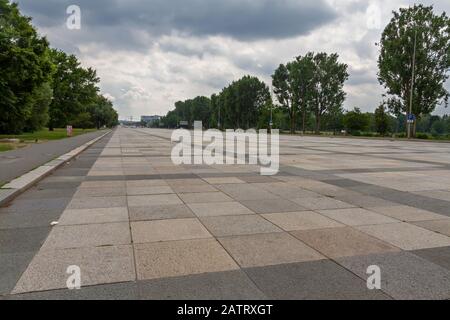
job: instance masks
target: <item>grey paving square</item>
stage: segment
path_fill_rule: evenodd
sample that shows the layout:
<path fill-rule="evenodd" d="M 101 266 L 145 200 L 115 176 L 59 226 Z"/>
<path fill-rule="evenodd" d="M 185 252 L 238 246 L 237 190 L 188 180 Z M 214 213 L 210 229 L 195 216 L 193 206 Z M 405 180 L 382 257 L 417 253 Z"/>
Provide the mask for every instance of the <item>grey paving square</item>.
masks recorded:
<path fill-rule="evenodd" d="M 273 224 L 257 215 L 242 215 L 240 216 L 227 216 L 205 217 L 201 218 L 202 222 L 206 227 L 214 236 L 219 237 L 239 235 L 282 232 L 282 230 Z"/>
<path fill-rule="evenodd" d="M 150 280 L 138 282 L 140 298 L 151 300 L 251 300 L 268 299 L 255 285 L 243 271 L 227 271 L 222 272 L 209 273 L 179 277 Z"/>
<path fill-rule="evenodd" d="M 156 205 L 140 207 L 130 207 L 129 212 L 130 220 L 134 221 L 159 220 L 168 219 L 191 218 L 195 216 L 191 210 L 187 206 L 183 204 L 177 204 L 173 205 Z"/>
<path fill-rule="evenodd" d="M 288 200 L 283 199 L 279 198 L 279 199 L 258 200 L 246 201 L 239 201 L 244 205 L 253 211 L 260 214 L 269 213 L 293 212 L 303 211 L 307 209 L 306 208 Z"/>
<path fill-rule="evenodd" d="M 9 294 L 13 289 L 23 272 L 24 272 L 34 256 L 35 252 L 26 252 L 24 253 L 20 253 L 0 254 L 0 296 L 3 295 Z"/>
<path fill-rule="evenodd" d="M 35 227 L 37 228 L 8 229 L 0 230 L 0 254 L 10 254 L 17 253 L 34 252 L 38 250 L 44 242 L 48 235 L 50 231 L 50 227 Z"/>
<path fill-rule="evenodd" d="M 272 265 L 280 264 L 325 259 L 322 255 L 287 233 L 271 233 L 269 234 L 260 234 L 241 236 L 219 238 L 220 242 L 239 264 L 242 268 Z"/>
<path fill-rule="evenodd" d="M 379 266 L 381 270 L 381 289 L 395 299 L 431 300 L 450 299 L 450 271 L 417 256 L 413 254 L 405 252 L 390 253 L 374 255 L 344 258 L 336 260 L 343 266 L 359 276 L 363 278 L 367 278 L 367 267 L 374 265 Z"/>
<path fill-rule="evenodd" d="M 330 260 L 316 261 L 263 267 L 246 269 L 245 271 L 261 290 L 267 295 L 269 299 L 282 300 L 365 300 L 390 299 L 380 291 L 371 291 L 367 289 L 366 282 L 356 276 Z"/>
<path fill-rule="evenodd" d="M 410 252 L 424 259 L 436 264 L 449 270 L 450 270 L 450 247 L 439 247 L 441 248 L 437 248 L 425 249 L 412 251 Z"/>

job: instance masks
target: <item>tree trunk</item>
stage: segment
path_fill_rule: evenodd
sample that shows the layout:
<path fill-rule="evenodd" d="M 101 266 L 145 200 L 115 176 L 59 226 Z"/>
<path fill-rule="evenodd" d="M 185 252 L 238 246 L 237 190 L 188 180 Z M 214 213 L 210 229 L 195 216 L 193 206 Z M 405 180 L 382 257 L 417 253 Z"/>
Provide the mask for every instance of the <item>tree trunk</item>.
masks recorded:
<path fill-rule="evenodd" d="M 291 134 L 295 134 L 295 112 L 292 106 L 291 109 L 292 107 L 291 112 Z"/>
<path fill-rule="evenodd" d="M 306 110 L 304 107 L 302 118 L 302 128 L 303 134 L 306 134 Z"/>
<path fill-rule="evenodd" d="M 320 114 L 318 113 L 316 113 L 316 125 L 315 132 L 318 136 L 320 133 Z"/>

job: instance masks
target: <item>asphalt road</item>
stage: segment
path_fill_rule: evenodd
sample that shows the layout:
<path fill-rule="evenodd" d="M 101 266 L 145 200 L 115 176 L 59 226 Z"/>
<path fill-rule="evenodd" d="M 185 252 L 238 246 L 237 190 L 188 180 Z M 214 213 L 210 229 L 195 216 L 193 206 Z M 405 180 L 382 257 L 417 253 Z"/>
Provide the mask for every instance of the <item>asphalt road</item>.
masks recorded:
<path fill-rule="evenodd" d="M 46 163 L 61 155 L 62 155 L 103 134 L 105 131 L 98 131 L 80 135 L 75 137 L 38 144 L 31 145 L 24 148 L 1 153 L 0 154 L 0 186 Z"/>

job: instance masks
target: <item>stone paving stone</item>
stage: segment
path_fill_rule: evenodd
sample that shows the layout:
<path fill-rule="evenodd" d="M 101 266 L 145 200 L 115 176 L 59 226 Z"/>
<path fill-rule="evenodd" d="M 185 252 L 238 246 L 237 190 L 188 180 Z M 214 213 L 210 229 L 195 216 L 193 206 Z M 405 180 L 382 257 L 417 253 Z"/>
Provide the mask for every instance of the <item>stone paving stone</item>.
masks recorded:
<path fill-rule="evenodd" d="M 209 238 L 213 237 L 197 219 L 193 218 L 191 219 L 174 219 L 162 220 L 148 221 L 132 222 L 131 225 L 133 243 L 143 243 L 164 241 L 183 240 Z"/>
<path fill-rule="evenodd" d="M 78 290 L 73 290 L 63 289 L 46 291 L 20 294 L 9 296 L 7 300 L 135 300 L 139 299 L 138 288 L 136 282 L 125 282 L 121 283 L 118 283 L 102 285 L 88 286 L 82 287 Z"/>
<path fill-rule="evenodd" d="M 0 254 L 0 296 L 2 295 L 9 294 L 11 290 L 12 290 L 22 274 L 26 269 L 29 263 L 32 259 L 34 255 L 34 252 L 27 252 L 21 253 Z"/>
<path fill-rule="evenodd" d="M 287 183 L 266 183 L 262 184 L 258 184 L 258 187 L 262 188 L 267 191 L 285 199 L 291 200 L 297 198 L 303 198 L 320 197 L 320 194 L 307 190 L 296 187 Z"/>
<path fill-rule="evenodd" d="M 239 201 L 244 205 L 253 211 L 260 214 L 267 213 L 293 212 L 296 212 L 306 210 L 305 208 L 293 202 L 283 199 L 270 199 L 266 200 L 261 200 L 243 201 Z"/>
<path fill-rule="evenodd" d="M 406 223 L 396 223 L 392 224 L 378 225 L 357 227 L 357 229 L 400 248 L 404 250 L 415 250 L 429 248 L 450 246 L 450 238 L 446 236 Z"/>
<path fill-rule="evenodd" d="M 136 188 L 149 187 L 164 186 L 168 186 L 168 183 L 165 181 L 161 179 L 157 179 L 153 180 L 137 180 L 125 181 L 127 189 L 128 188 Z"/>
<path fill-rule="evenodd" d="M 79 187 L 80 189 L 87 188 L 91 189 L 92 188 L 102 188 L 100 189 L 107 188 L 124 188 L 125 186 L 125 182 L 123 181 L 83 181 Z"/>
<path fill-rule="evenodd" d="M 71 201 L 67 207 L 67 209 L 88 209 L 105 208 L 122 207 L 126 207 L 126 196 L 116 196 L 114 197 L 95 197 L 75 198 Z"/>
<path fill-rule="evenodd" d="M 167 219 L 190 218 L 195 216 L 191 210 L 187 206 L 183 204 L 177 205 L 160 205 L 140 207 L 130 207 L 129 212 L 130 220 L 133 221 L 162 220 Z"/>
<path fill-rule="evenodd" d="M 411 222 L 433 220 L 437 220 L 448 219 L 450 223 L 450 217 L 448 217 L 424 210 L 408 206 L 395 206 L 391 207 L 383 207 L 369 208 L 369 210 L 394 218 L 401 221 L 407 222 Z"/>
<path fill-rule="evenodd" d="M 87 225 L 57 226 L 51 231 L 44 244 L 41 250 L 63 249 L 89 247 L 94 247 L 131 244 L 131 237 L 128 222 L 121 222 L 119 223 L 91 224 Z"/>
<path fill-rule="evenodd" d="M 245 269 L 246 273 L 267 296 L 269 299 L 280 300 L 367 300 L 390 299 L 380 291 L 372 291 L 367 289 L 366 282 L 356 276 L 330 260 L 315 261 Z"/>
<path fill-rule="evenodd" d="M 317 213 L 310 211 L 305 211 L 301 212 L 278 213 L 268 214 L 264 214 L 263 217 L 286 231 L 303 230 L 319 229 L 339 227 L 343 226 L 343 225 L 335 221 Z"/>
<path fill-rule="evenodd" d="M 76 198 L 97 197 L 106 197 L 125 196 L 126 194 L 126 190 L 124 187 L 120 188 L 116 187 L 106 187 L 102 188 L 84 188 L 78 189 L 78 190 L 73 197 Z"/>
<path fill-rule="evenodd" d="M 177 193 L 198 193 L 213 192 L 217 192 L 218 190 L 212 186 L 207 184 L 203 185 L 191 185 L 188 184 L 184 185 L 172 185 L 172 189 Z"/>
<path fill-rule="evenodd" d="M 92 224 L 97 224 L 119 222 L 124 222 L 128 221 L 128 209 L 125 207 L 119 207 L 115 208 L 109 208 L 87 209 L 83 209 L 65 210 L 61 216 L 59 220 L 59 226 L 71 225 Z"/>
<path fill-rule="evenodd" d="M 239 268 L 219 243 L 213 239 L 196 240 L 176 241 L 154 243 L 138 244 L 135 245 L 135 256 L 136 260 L 137 274 L 139 280 L 152 279 L 216 272 L 232 270 L 236 270 Z"/>
<path fill-rule="evenodd" d="M 158 205 L 176 205 L 183 204 L 179 197 L 174 194 L 168 194 L 164 195 L 153 195 L 131 196 L 127 197 L 129 207 L 140 207 Z"/>
<path fill-rule="evenodd" d="M 243 268 L 250 267 L 271 265 L 324 259 L 324 257 L 316 251 L 307 246 L 287 233 L 272 233 L 270 234 L 261 234 L 220 238 L 218 239 L 224 247 Z"/>
<path fill-rule="evenodd" d="M 356 226 L 371 225 L 380 224 L 395 223 L 399 221 L 383 215 L 379 214 L 360 208 L 351 208 L 349 209 L 345 209 L 323 210 L 319 211 L 319 213 L 339 222 L 349 226 Z"/>
<path fill-rule="evenodd" d="M 232 184 L 241 184 L 246 183 L 246 182 L 236 177 L 211 177 L 210 178 L 206 178 L 202 179 L 204 180 L 208 183 L 213 185 Z"/>
<path fill-rule="evenodd" d="M 354 205 L 347 203 L 328 197 L 310 197 L 306 198 L 297 198 L 290 200 L 300 205 L 305 208 L 312 210 L 338 209 L 349 208 L 354 207 Z"/>
<path fill-rule="evenodd" d="M 219 272 L 160 279 L 148 280 L 138 282 L 139 292 L 141 299 L 152 300 L 258 300 L 267 298 L 255 285 L 243 271 L 226 271 L 224 272 Z"/>
<path fill-rule="evenodd" d="M 226 184 L 224 185 L 217 185 L 216 187 L 223 192 L 224 192 L 234 199 L 238 201 L 245 200 L 259 200 L 276 199 L 280 198 L 276 195 L 271 193 L 261 188 L 257 187 L 257 185 L 247 184 Z"/>
<path fill-rule="evenodd" d="M 252 176 L 246 176 L 244 175 L 240 177 L 240 179 L 248 183 L 265 183 L 276 182 L 276 180 L 275 179 L 271 177 L 258 175 Z"/>
<path fill-rule="evenodd" d="M 444 220 L 423 221 L 421 222 L 413 222 L 414 225 L 421 227 L 425 229 L 439 233 L 446 236 L 450 237 L 450 219 L 446 219 Z"/>
<path fill-rule="evenodd" d="M 31 263 L 18 282 L 12 293 L 15 294 L 38 291 L 42 291 L 68 288 L 66 283 L 68 276 L 66 272 L 68 267 L 74 265 L 79 266 L 82 271 L 81 284 L 83 286 L 133 281 L 136 279 L 132 248 L 131 246 L 111 246 L 107 247 L 95 247 L 71 249 L 47 250 L 40 250 Z"/>
<path fill-rule="evenodd" d="M 214 236 L 219 237 L 238 235 L 283 232 L 278 227 L 257 215 L 245 215 L 241 216 L 227 216 L 205 217 L 200 219 L 206 227 Z"/>
<path fill-rule="evenodd" d="M 337 262 L 364 279 L 367 279 L 367 268 L 372 265 L 376 265 L 380 267 L 381 271 L 381 289 L 395 299 L 416 300 L 421 300 L 450 299 L 450 271 L 417 256 L 406 252 L 398 252 L 364 256 L 343 258 L 337 259 Z"/>
<path fill-rule="evenodd" d="M 189 193 L 179 194 L 179 196 L 184 202 L 188 204 L 199 203 L 209 203 L 226 202 L 230 202 L 234 200 L 225 194 L 221 192 L 207 192 L 205 193 Z"/>
<path fill-rule="evenodd" d="M 189 208 L 194 212 L 196 216 L 200 217 L 217 216 L 247 215 L 256 214 L 238 202 L 217 202 L 215 203 L 196 203 L 188 204 Z"/>
<path fill-rule="evenodd" d="M 340 257 L 363 255 L 398 251 L 400 250 L 382 241 L 367 235 L 352 228 L 346 227 L 341 227 L 339 228 L 332 228 L 316 230 L 295 231 L 291 232 L 292 235 L 326 256 L 333 259 Z"/>
<path fill-rule="evenodd" d="M 355 206 L 367 208 L 372 207 L 390 206 L 394 206 L 397 204 L 396 203 L 379 198 L 370 196 L 367 196 L 359 194 L 350 194 L 350 192 L 346 192 L 345 194 L 337 195 L 336 198 L 337 199 L 341 201 L 355 205 Z"/>
<path fill-rule="evenodd" d="M 50 230 L 50 227 L 37 227 L 35 228 L 11 229 L 0 230 L 0 254 L 22 253 L 29 252 L 33 252 L 38 250 L 44 242 Z"/>
<path fill-rule="evenodd" d="M 127 195 L 146 195 L 165 194 L 170 194 L 174 193 L 174 192 L 171 187 L 167 186 L 153 186 L 151 187 L 127 187 L 126 191 Z"/>
<path fill-rule="evenodd" d="M 424 259 L 440 266 L 447 269 L 448 270 L 450 270 L 450 247 L 442 247 L 438 248 L 424 249 L 412 251 L 410 252 Z"/>

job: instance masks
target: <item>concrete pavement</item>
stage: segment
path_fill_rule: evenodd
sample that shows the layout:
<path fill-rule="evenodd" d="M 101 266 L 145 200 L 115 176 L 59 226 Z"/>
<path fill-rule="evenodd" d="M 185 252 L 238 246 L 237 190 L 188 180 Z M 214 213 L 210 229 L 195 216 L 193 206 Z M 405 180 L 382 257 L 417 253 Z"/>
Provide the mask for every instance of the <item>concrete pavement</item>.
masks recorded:
<path fill-rule="evenodd" d="M 250 165 L 217 166 L 195 165 L 174 166 L 170 158 L 170 130 L 121 129 L 104 138 L 80 155 L 77 160 L 59 170 L 19 197 L 9 207 L 0 209 L 0 292 L 7 299 L 267 299 L 450 299 L 450 154 L 446 144 L 309 137 L 281 136 L 281 172 L 273 177 L 259 176 L 259 167 Z M 67 291 L 67 267 L 80 266 L 82 289 Z M 367 285 L 368 269 L 372 265 L 381 269 L 381 290 L 368 290 Z M 59 220 L 59 225 L 52 228 L 50 222 Z"/>

